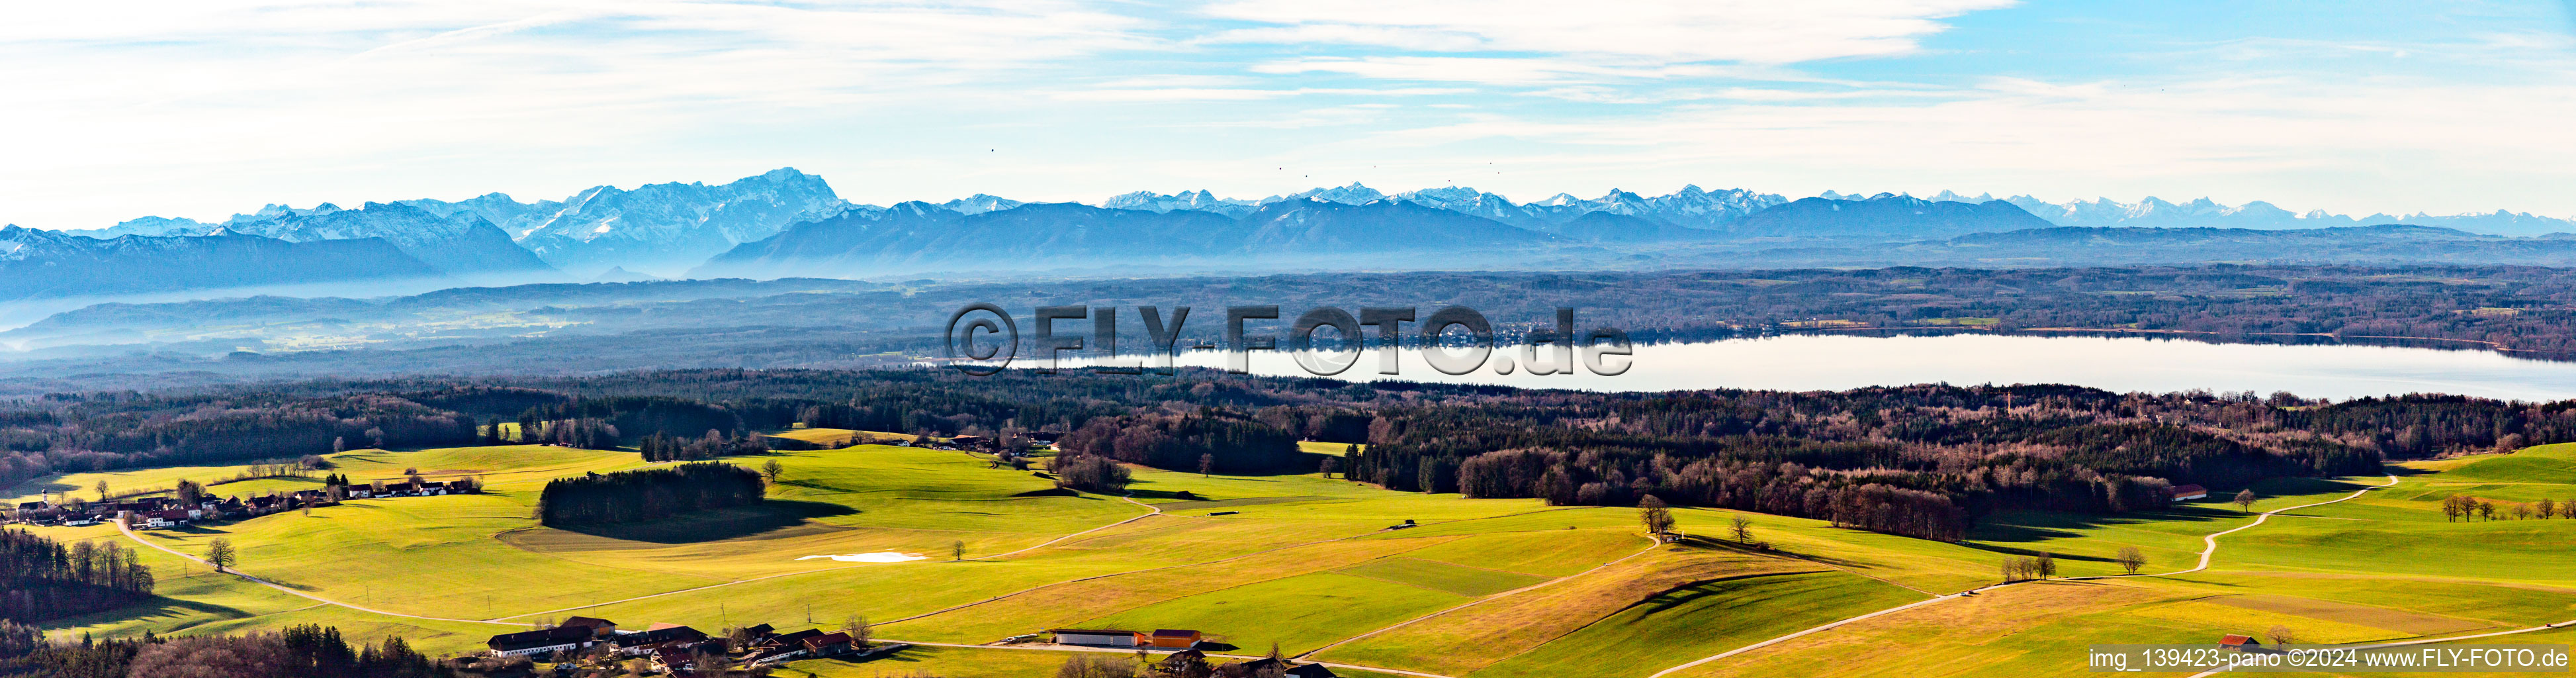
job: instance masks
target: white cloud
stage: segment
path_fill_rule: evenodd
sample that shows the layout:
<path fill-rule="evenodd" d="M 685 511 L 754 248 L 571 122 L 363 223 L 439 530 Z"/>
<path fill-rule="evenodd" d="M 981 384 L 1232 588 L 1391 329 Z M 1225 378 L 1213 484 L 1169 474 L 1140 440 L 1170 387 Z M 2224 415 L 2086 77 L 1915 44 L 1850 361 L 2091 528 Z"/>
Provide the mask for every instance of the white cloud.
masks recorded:
<path fill-rule="evenodd" d="M 1285 26 L 1238 31 L 1220 36 L 1224 40 L 1360 44 L 1428 51 L 1497 51 L 1579 55 L 1649 63 L 1727 62 L 1777 64 L 1847 57 L 1884 56 L 1915 51 L 1916 39 L 1945 29 L 1938 20 L 1970 11 L 2011 6 L 2012 0 L 1710 0 L 1604 5 L 1556 0 L 1431 0 L 1391 3 L 1368 0 L 1243 0 L 1216 4 L 1205 11 L 1216 17 Z"/>
<path fill-rule="evenodd" d="M 1711 76 L 1729 72 L 1723 67 L 1698 65 L 1634 66 L 1605 65 L 1560 58 L 1373 56 L 1369 57 L 1310 57 L 1257 64 L 1250 69 L 1258 73 L 1293 74 L 1320 72 L 1349 74 L 1366 78 L 1529 85 L 1570 82 L 1588 82 L 1617 79 L 1664 79 Z"/>
<path fill-rule="evenodd" d="M 272 171 L 281 175 L 382 172 L 404 162 L 474 153 L 586 153 L 729 125 L 762 125 L 937 98 L 953 104 L 1008 100 L 1009 92 L 985 84 L 1032 78 L 1032 69 L 1062 70 L 1103 52 L 1163 47 L 1149 22 L 1067 2 L 818 2 L 793 4 L 668 1 L 396 2 L 274 2 L 46 3 L 13 8 L 0 27 L 0 91 L 12 92 L 0 125 L 29 132 L 10 145 L 14 162 L 0 167 L 0 221 L 92 227 L 108 217 L 102 211 L 186 211 L 188 187 L 174 187 L 112 205 L 95 199 L 52 201 L 37 196 L 129 182 L 137 170 L 188 171 L 215 181 Z"/>

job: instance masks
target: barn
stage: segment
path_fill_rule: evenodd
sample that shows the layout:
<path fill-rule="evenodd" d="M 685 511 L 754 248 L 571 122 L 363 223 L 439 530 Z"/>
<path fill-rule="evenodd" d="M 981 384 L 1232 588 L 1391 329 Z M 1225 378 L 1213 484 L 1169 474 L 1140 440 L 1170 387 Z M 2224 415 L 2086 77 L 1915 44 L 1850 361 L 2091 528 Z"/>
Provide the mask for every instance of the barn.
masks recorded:
<path fill-rule="evenodd" d="M 2202 499 L 2207 497 L 2207 488 L 2196 484 L 2188 484 L 2170 487 L 2172 501 L 2186 501 Z"/>
<path fill-rule="evenodd" d="M 1200 631 L 1183 629 L 1156 629 L 1147 640 L 1153 647 L 1176 648 L 1191 648 L 1204 639 L 1203 635 Z"/>
<path fill-rule="evenodd" d="M 1144 635 L 1133 631 L 1117 630 L 1055 629 L 1051 631 L 1057 644 L 1123 647 L 1137 647 L 1144 643 Z"/>

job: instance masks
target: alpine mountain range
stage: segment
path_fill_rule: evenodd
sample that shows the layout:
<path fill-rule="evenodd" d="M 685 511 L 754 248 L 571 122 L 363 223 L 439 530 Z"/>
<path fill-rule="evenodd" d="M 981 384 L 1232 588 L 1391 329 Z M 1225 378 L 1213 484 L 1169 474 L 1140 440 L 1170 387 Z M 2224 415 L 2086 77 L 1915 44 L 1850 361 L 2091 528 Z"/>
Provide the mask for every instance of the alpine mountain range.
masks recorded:
<path fill-rule="evenodd" d="M 1258 199 L 1220 198 L 1204 190 L 1168 194 L 1140 191 L 1089 204 L 1025 202 L 984 194 L 938 203 L 857 204 L 844 200 L 819 176 L 784 168 L 720 185 L 670 183 L 586 189 L 564 199 L 523 202 L 498 192 L 458 201 L 427 199 L 304 208 L 271 205 L 215 223 L 154 216 L 87 231 L 0 227 L 0 301 L 396 282 L 409 289 L 544 282 L 641 280 L 656 277 L 873 277 L 1024 272 L 1227 271 L 1360 269 L 1398 266 L 1620 268 L 1763 264 L 1783 265 L 1954 264 L 2024 259 L 2021 265 L 2208 259 L 2576 263 L 2576 236 L 2569 220 L 2502 211 L 2451 216 L 2296 213 L 2260 201 L 2227 207 L 2204 198 L 2179 204 L 2157 199 L 2048 202 L 2031 197 L 1833 193 L 1799 199 L 1742 189 L 1706 190 L 1693 186 L 1655 197 L 1617 189 L 1592 200 L 1565 194 L 1527 203 L 1459 186 L 1387 194 L 1356 183 Z"/>

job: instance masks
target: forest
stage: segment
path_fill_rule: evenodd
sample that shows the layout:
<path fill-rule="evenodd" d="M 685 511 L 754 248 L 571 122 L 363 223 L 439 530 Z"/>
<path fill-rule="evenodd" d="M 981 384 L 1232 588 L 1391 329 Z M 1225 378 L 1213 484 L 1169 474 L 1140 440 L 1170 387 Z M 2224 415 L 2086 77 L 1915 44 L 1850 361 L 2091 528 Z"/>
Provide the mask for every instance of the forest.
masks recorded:
<path fill-rule="evenodd" d="M 1714 269 L 1655 271 L 1325 273 L 1257 276 L 937 283 L 906 290 L 855 290 L 829 285 L 802 293 L 740 291 L 742 298 L 621 299 L 612 305 L 555 287 L 481 289 L 389 302 L 362 350 L 292 350 L 301 338 L 348 324 L 338 305 L 326 324 L 293 314 L 276 318 L 277 350 L 234 351 L 262 339 L 227 335 L 218 354 L 141 350 L 134 344 L 58 350 L 0 363 L 0 395 L 35 397 L 48 393 L 244 383 L 324 374 L 375 377 L 415 374 L 602 374 L 641 365 L 843 369 L 900 365 L 940 353 L 939 329 L 949 313 L 971 302 L 992 302 L 1021 315 L 1043 305 L 1117 305 L 1137 338 L 1136 304 L 1199 308 L 1179 338 L 1191 344 L 1219 339 L 1223 306 L 1245 304 L 1278 305 L 1286 309 L 1464 305 L 1483 311 L 1505 336 L 1548 325 L 1557 307 L 1575 308 L 1578 324 L 1620 327 L 1640 342 L 1691 341 L 1810 332 L 2122 332 L 2214 341 L 2387 343 L 2509 352 L 2518 356 L 2576 360 L 2576 269 L 2521 266 L 2212 265 L 2037 268 Z M 266 299 L 88 309 L 17 331 L 124 337 L 191 331 L 206 313 L 254 319 Z M 509 314 L 509 335 L 462 340 L 406 324 L 423 306 L 476 299 L 449 311 Z M 544 419 L 599 418 L 626 430 L 608 411 L 645 412 L 646 408 L 603 403 L 575 413 L 564 401 L 536 397 L 503 407 L 468 408 L 477 417 L 507 421 L 536 406 Z M 723 427 L 721 414 L 683 411 L 651 413 L 672 436 Z M 725 281 L 676 281 L 654 285 L 681 290 L 731 286 Z M 1256 333 L 1286 327 L 1283 321 L 1256 325 Z"/>
<path fill-rule="evenodd" d="M 1992 511 L 2026 508 L 2112 513 L 2162 507 L 2169 485 L 2198 484 L 2229 491 L 2266 477 L 2372 474 L 2380 462 L 2576 439 L 2576 403 L 2526 403 L 2434 394 L 2327 402 L 2281 393 L 2124 394 L 2071 386 L 1900 386 L 1829 392 L 1707 390 L 1658 393 L 1609 393 L 1234 375 L 1192 369 L 1172 377 L 1010 371 L 983 379 L 930 370 L 641 370 L 599 375 L 284 382 L 183 394 L 65 395 L 0 408 L 1 435 L 62 445 L 21 452 L 41 463 L 105 458 L 80 446 L 151 418 L 81 416 L 98 403 L 224 403 L 236 411 L 256 402 L 304 412 L 323 402 L 405 403 L 426 421 L 502 420 L 541 405 L 528 422 L 595 420 L 596 432 L 659 461 L 758 451 L 755 432 L 807 425 L 941 436 L 1036 431 L 1058 432 L 1063 456 L 1050 467 L 1082 470 L 1067 483 L 1093 489 L 1123 485 L 1123 475 L 1080 459 L 1095 458 L 1190 472 L 1267 473 L 1318 472 L 1325 457 L 1297 451 L 1297 440 L 1368 445 L 1336 467 L 1339 476 L 1400 491 L 1454 492 L 1473 497 L 1536 497 L 1559 505 L 1633 505 L 1646 493 L 1679 505 L 1722 506 L 1830 520 L 1853 527 L 1932 538 L 1953 537 Z M 547 488 L 548 524 L 629 520 L 758 498 L 757 474 L 723 465 L 688 465 L 564 481 Z M 653 428 L 710 426 L 694 434 Z M 300 447 L 257 456 L 292 456 Z"/>
<path fill-rule="evenodd" d="M 102 547 L 85 540 L 66 546 L 55 540 L 20 529 L 0 529 L 0 593 L 0 620 L 35 622 L 114 608 L 151 596 L 155 583 L 153 573 L 130 550 L 112 544 Z"/>
<path fill-rule="evenodd" d="M 695 462 L 666 467 L 631 470 L 551 480 L 542 491 L 537 511 L 540 524 L 553 527 L 632 522 L 657 519 L 695 511 L 760 503 L 764 498 L 767 486 L 759 473 L 750 469 L 718 462 Z"/>
<path fill-rule="evenodd" d="M 460 674 L 455 668 L 413 649 L 400 637 L 386 637 L 382 642 L 351 647 L 337 628 L 311 625 L 290 626 L 276 633 L 256 632 L 239 635 L 201 635 L 165 638 L 148 633 L 140 639 L 98 640 L 85 636 L 78 642 L 46 640 L 36 628 L 0 621 L 0 676 L 26 676 L 30 678 L 449 678 Z"/>

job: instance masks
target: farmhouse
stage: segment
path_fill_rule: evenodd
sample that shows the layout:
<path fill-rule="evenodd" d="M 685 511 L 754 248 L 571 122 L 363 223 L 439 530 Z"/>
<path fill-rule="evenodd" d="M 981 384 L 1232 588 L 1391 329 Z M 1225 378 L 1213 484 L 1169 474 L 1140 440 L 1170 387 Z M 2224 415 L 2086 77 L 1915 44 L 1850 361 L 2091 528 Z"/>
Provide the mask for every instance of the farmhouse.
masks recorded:
<path fill-rule="evenodd" d="M 527 656 L 588 647 L 595 637 L 591 629 L 584 627 L 557 626 L 552 628 L 495 635 L 486 640 L 489 653 L 495 656 Z"/>
<path fill-rule="evenodd" d="M 594 637 L 612 636 L 616 634 L 616 624 L 608 620 L 583 616 L 568 617 L 556 626 L 561 627 L 575 627 L 589 629 Z"/>
<path fill-rule="evenodd" d="M 2175 501 L 2186 501 L 2202 499 L 2207 497 L 2207 489 L 2200 485 L 2192 484 L 2174 486 L 2170 488 L 2171 499 Z"/>
<path fill-rule="evenodd" d="M 622 653 L 632 656 L 649 654 L 660 648 L 671 646 L 692 646 L 707 639 L 707 635 L 690 627 L 665 624 L 656 624 L 649 630 L 617 633 L 610 640 Z"/>
<path fill-rule="evenodd" d="M 1180 648 L 1191 648 L 1203 640 L 1203 634 L 1197 630 L 1174 629 L 1157 629 L 1146 639 L 1150 646 L 1155 647 Z"/>
<path fill-rule="evenodd" d="M 190 520 L 187 512 L 176 510 L 162 510 L 141 514 L 141 523 L 143 527 L 155 529 L 172 527 L 185 524 Z"/>
<path fill-rule="evenodd" d="M 807 656 L 816 657 L 827 657 L 845 653 L 853 647 L 854 639 L 846 633 L 836 632 L 807 638 L 802 641 Z"/>
<path fill-rule="evenodd" d="M 1331 670 L 1321 664 L 1309 664 L 1299 665 L 1278 658 L 1266 658 L 1218 666 L 1217 674 L 1223 678 L 1248 678 L 1276 673 L 1294 678 L 1338 678 Z"/>
<path fill-rule="evenodd" d="M 1136 647 L 1144 642 L 1144 635 L 1135 631 L 1113 630 L 1055 629 L 1049 632 L 1054 635 L 1056 644 L 1109 646 L 1118 647 Z"/>
<path fill-rule="evenodd" d="M 2250 636 L 2230 634 L 2222 637 L 2220 644 L 2221 648 L 2233 649 L 2241 651 L 2250 651 L 2260 649 L 2261 643 Z"/>

